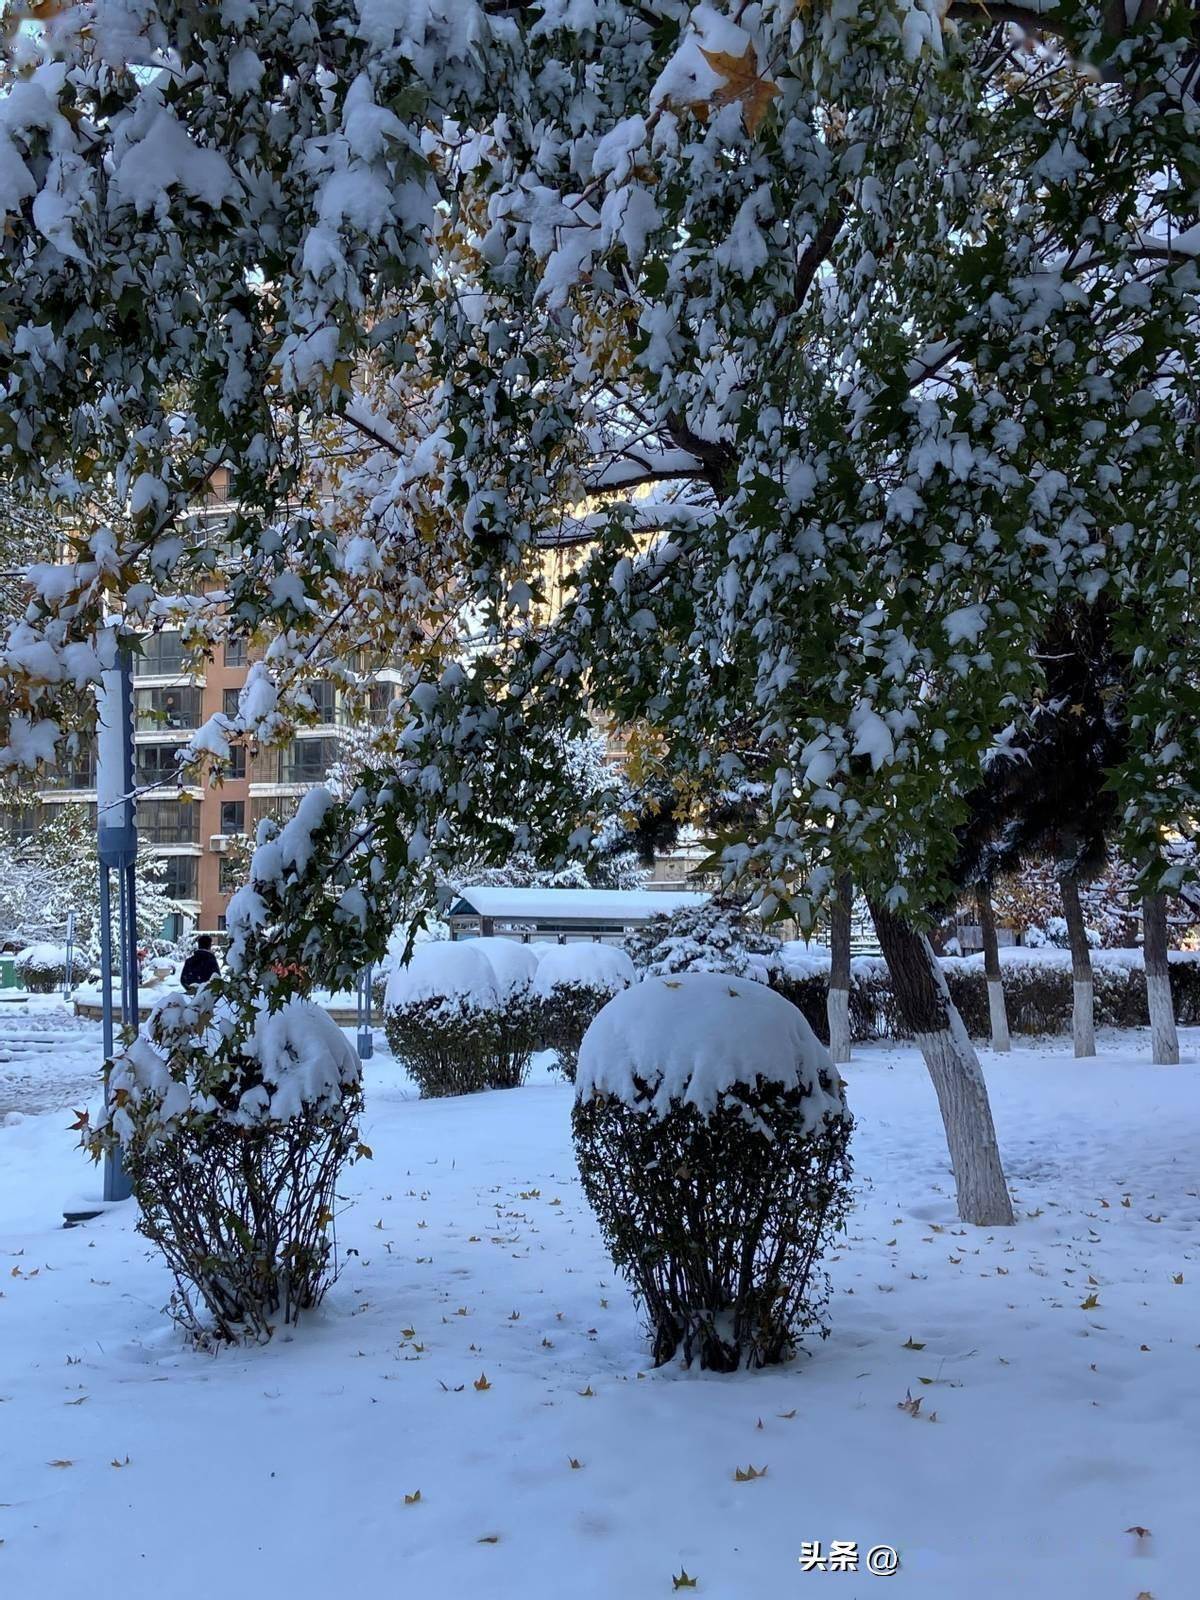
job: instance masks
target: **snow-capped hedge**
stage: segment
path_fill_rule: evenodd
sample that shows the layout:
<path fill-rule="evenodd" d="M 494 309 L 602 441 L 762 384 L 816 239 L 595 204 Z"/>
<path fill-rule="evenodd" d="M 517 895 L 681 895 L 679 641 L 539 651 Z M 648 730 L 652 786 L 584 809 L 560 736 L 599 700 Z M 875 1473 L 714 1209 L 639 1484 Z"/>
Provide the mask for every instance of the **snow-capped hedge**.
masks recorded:
<path fill-rule="evenodd" d="M 14 967 L 20 975 L 26 989 L 35 993 L 51 993 L 58 989 L 65 980 L 67 955 L 64 947 L 46 942 L 39 942 L 28 946 L 19 952 L 14 959 Z"/>
<path fill-rule="evenodd" d="M 1008 947 L 1001 951 L 1002 977 L 1011 1032 L 1018 1034 L 1049 1035 L 1071 1032 L 1072 998 L 1071 955 L 1059 949 Z M 1133 948 L 1092 951 L 1097 1024 L 1121 1027 L 1149 1026 L 1142 952 Z M 850 1022 L 854 1040 L 905 1037 L 885 963 L 879 957 L 860 957 L 853 960 L 850 996 Z M 829 958 L 815 955 L 803 958 L 790 956 L 772 966 L 771 985 L 803 1011 L 819 1038 L 827 1038 L 826 1002 Z M 953 999 L 971 1036 L 986 1039 L 991 1031 L 982 955 L 968 957 L 943 957 L 941 963 Z M 1172 989 L 1179 1023 L 1200 1024 L 1200 952 L 1171 952 Z"/>
<path fill-rule="evenodd" d="M 817 1127 L 826 1114 L 843 1108 L 841 1081 L 827 1053 L 798 1009 L 759 981 L 694 971 L 671 978 L 647 977 L 614 998 L 600 1011 L 581 1044 L 575 1100 L 583 1102 L 595 1095 L 614 1097 L 644 1113 L 664 1114 L 675 1104 L 687 1104 L 708 1117 L 736 1086 L 772 1083 L 803 1097 L 807 1125 Z"/>
<path fill-rule="evenodd" d="M 499 997 L 494 969 L 479 946 L 480 941 L 440 941 L 416 946 L 407 965 L 397 961 L 389 976 L 385 994 L 385 1009 L 392 1010 L 432 1000 L 454 1008 L 490 1013 L 496 1009 Z"/>
<path fill-rule="evenodd" d="M 532 980 L 538 961 L 520 943 L 499 939 L 430 942 L 416 947 L 408 964 L 394 966 L 386 988 L 384 1027 L 392 1052 L 402 1061 L 426 1098 L 517 1086 L 525 1079 L 535 1041 L 539 1011 L 532 994 Z"/>
<path fill-rule="evenodd" d="M 837 1070 L 797 1009 L 758 981 L 721 974 L 686 972 L 670 978 L 646 977 L 608 1002 L 587 1031 L 580 1052 L 573 1125 L 582 1181 L 615 1265 L 630 1279 L 647 1315 L 656 1365 L 682 1351 L 684 1362 L 723 1371 L 784 1361 L 806 1331 L 826 1332 L 822 1318 L 830 1287 L 817 1262 L 845 1218 L 849 1197 L 848 1142 L 851 1124 Z"/>
<path fill-rule="evenodd" d="M 260 1007 L 249 1040 L 236 1050 L 231 1043 L 233 1016 L 225 1004 L 173 994 L 156 1008 L 141 1034 L 116 1057 L 111 1069 L 107 1110 L 82 1138 L 97 1158 L 119 1138 L 139 1209 L 137 1228 L 160 1247 L 176 1278 L 173 1315 L 195 1335 L 267 1338 L 277 1321 L 291 1322 L 321 1299 L 333 1277 L 331 1232 L 339 1173 L 363 1148 L 356 1132 L 362 1092 L 358 1058 L 345 1036 L 322 1008 L 295 998 L 273 1011 Z"/>
<path fill-rule="evenodd" d="M 533 988 L 541 1008 L 541 1042 L 556 1052 L 558 1068 L 570 1080 L 575 1081 L 579 1047 L 590 1024 L 607 1001 L 634 982 L 636 976 L 632 961 L 624 948 L 592 942 L 578 941 L 563 945 L 543 944 Z"/>

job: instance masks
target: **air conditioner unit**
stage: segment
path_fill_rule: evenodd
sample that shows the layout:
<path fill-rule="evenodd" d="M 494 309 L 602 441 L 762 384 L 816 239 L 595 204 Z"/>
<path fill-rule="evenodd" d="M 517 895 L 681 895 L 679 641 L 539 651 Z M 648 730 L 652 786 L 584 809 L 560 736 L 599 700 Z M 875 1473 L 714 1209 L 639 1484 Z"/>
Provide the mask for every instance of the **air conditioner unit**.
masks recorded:
<path fill-rule="evenodd" d="M 227 835 L 221 834 L 211 835 L 209 841 L 209 848 L 211 852 L 221 854 L 227 853 L 229 840 Z"/>

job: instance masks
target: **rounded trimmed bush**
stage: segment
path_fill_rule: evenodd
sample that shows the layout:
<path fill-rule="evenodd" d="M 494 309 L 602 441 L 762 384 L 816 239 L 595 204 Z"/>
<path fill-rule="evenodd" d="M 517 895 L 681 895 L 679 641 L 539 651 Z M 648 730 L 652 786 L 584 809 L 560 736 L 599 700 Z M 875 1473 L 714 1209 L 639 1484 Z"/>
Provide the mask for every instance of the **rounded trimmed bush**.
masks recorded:
<path fill-rule="evenodd" d="M 533 1051 L 538 1047 L 542 1012 L 532 989 L 540 963 L 532 947 L 516 940 L 497 936 L 485 936 L 465 942 L 485 957 L 492 970 L 498 1005 L 497 1019 L 487 1080 L 489 1088 L 518 1088 L 527 1076 Z"/>
<path fill-rule="evenodd" d="M 239 1054 L 231 1054 L 229 1006 L 174 995 L 157 1008 L 143 1031 L 112 1064 L 107 1109 L 98 1125 L 84 1128 L 83 1141 L 96 1158 L 119 1142 L 139 1209 L 137 1229 L 160 1248 L 176 1279 L 170 1312 L 195 1337 L 267 1339 L 278 1320 L 293 1324 L 302 1312 L 318 1304 L 336 1275 L 332 1233 L 339 1173 L 366 1148 L 358 1143 L 357 1121 L 362 1101 L 359 1059 L 345 1036 L 323 1009 L 299 999 L 257 1014 L 251 1037 Z"/>
<path fill-rule="evenodd" d="M 682 1350 L 683 1362 L 722 1372 L 787 1360 L 804 1334 L 829 1332 L 822 1319 L 830 1284 L 818 1265 L 824 1249 L 844 1223 L 850 1197 L 848 1144 L 852 1123 L 839 1074 L 798 1009 L 754 980 L 697 972 L 666 979 L 649 976 L 609 1001 L 590 1026 L 580 1048 L 573 1127 L 582 1181 L 614 1263 L 631 1282 L 646 1314 L 656 1366 Z"/>
<path fill-rule="evenodd" d="M 636 980 L 633 962 L 624 948 L 593 942 L 578 941 L 567 945 L 543 945 L 533 987 L 541 1009 L 541 1041 L 556 1052 L 558 1069 L 573 1083 L 576 1078 L 579 1048 L 588 1027 L 605 1004 Z"/>
<path fill-rule="evenodd" d="M 66 952 L 61 946 L 45 943 L 36 943 L 20 951 L 14 959 L 14 966 L 28 992 L 46 994 L 55 992 L 64 984 L 66 972 Z"/>
<path fill-rule="evenodd" d="M 493 968 L 477 940 L 421 944 L 414 949 L 409 964 L 393 967 L 385 995 L 384 1030 L 393 1055 L 405 1065 L 424 1098 L 474 1093 L 493 1086 L 498 1073 L 500 1005 Z"/>

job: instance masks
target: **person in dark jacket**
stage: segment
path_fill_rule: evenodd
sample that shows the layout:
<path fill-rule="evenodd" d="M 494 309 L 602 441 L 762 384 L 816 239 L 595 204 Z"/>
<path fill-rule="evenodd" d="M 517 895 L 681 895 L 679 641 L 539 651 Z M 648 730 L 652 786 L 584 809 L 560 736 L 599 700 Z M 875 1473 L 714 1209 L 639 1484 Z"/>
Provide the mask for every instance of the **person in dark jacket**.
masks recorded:
<path fill-rule="evenodd" d="M 196 988 L 218 974 L 219 970 L 218 960 L 212 949 L 212 939 L 210 935 L 200 935 L 197 940 L 197 947 L 184 963 L 181 975 L 181 981 L 184 988 L 189 993 L 194 992 Z"/>

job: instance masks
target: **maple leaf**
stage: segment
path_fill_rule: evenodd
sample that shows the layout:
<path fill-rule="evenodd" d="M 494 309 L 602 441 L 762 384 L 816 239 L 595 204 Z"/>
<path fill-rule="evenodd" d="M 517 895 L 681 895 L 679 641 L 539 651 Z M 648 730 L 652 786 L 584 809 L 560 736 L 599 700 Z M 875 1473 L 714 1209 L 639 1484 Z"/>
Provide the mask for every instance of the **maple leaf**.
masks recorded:
<path fill-rule="evenodd" d="M 76 1120 L 68 1125 L 69 1131 L 81 1131 L 86 1129 L 89 1125 L 89 1113 L 87 1109 L 75 1112 Z"/>
<path fill-rule="evenodd" d="M 714 51 L 701 47 L 701 52 L 712 69 L 723 81 L 712 97 L 712 105 L 719 106 L 740 102 L 744 124 L 749 135 L 755 134 L 772 100 L 781 93 L 777 84 L 761 76 L 754 44 L 748 43 L 744 54 L 739 58 L 728 52 Z"/>
<path fill-rule="evenodd" d="M 404 1503 L 406 1506 L 420 1503 L 422 1498 L 420 1489 L 410 1493 L 404 1493 Z"/>
<path fill-rule="evenodd" d="M 570 1469 L 577 1470 L 582 1469 L 582 1461 L 576 1458 L 568 1457 Z"/>
<path fill-rule="evenodd" d="M 768 1470 L 766 1466 L 760 1469 L 756 1468 L 749 1463 L 746 1469 L 735 1468 L 734 1481 L 739 1483 L 753 1481 L 765 1476 Z"/>
<path fill-rule="evenodd" d="M 680 1574 L 672 1576 L 673 1589 L 677 1591 L 686 1588 L 695 1589 L 698 1582 L 697 1578 L 687 1574 L 686 1569 L 681 1567 Z"/>
<path fill-rule="evenodd" d="M 1089 1310 L 1094 1308 L 1099 1305 L 1098 1297 L 1094 1291 L 1080 1304 L 1080 1309 Z"/>
<path fill-rule="evenodd" d="M 481 1372 L 480 1377 L 474 1381 L 473 1386 L 476 1391 L 482 1392 L 491 1388 L 492 1386 L 485 1373 Z"/>
<path fill-rule="evenodd" d="M 916 1342 L 910 1336 L 902 1346 L 902 1348 L 914 1350 L 921 1350 L 925 1348 L 924 1342 Z"/>
<path fill-rule="evenodd" d="M 591 1388 L 590 1383 L 589 1383 L 585 1390 L 576 1392 L 582 1397 L 594 1397 L 595 1391 Z"/>

